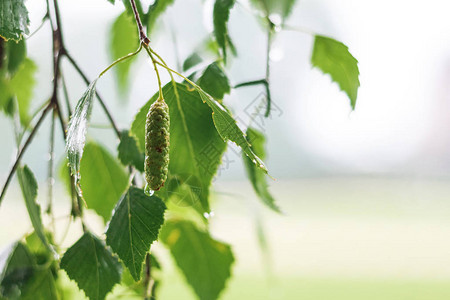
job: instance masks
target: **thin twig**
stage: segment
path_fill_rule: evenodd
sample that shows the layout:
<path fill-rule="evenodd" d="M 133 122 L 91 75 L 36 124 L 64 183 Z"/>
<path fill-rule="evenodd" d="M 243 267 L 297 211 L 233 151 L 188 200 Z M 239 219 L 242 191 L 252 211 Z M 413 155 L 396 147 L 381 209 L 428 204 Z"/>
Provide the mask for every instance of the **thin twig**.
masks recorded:
<path fill-rule="evenodd" d="M 135 0 L 130 0 L 131 5 L 133 10 L 135 19 L 138 27 L 140 39 L 140 41 L 145 44 L 144 45 L 148 46 L 150 42 L 150 41 L 146 35 L 141 21 L 140 18 L 139 13 L 136 6 Z"/>
<path fill-rule="evenodd" d="M 51 120 L 50 134 L 49 149 L 48 175 L 48 200 L 46 212 L 51 218 L 51 225 L 54 233 L 55 231 L 55 221 L 53 211 L 53 205 L 54 173 L 54 161 L 55 153 L 54 155 L 55 137 L 55 120 L 56 116 L 54 108 L 53 113 Z"/>
<path fill-rule="evenodd" d="M 266 78 L 262 79 L 250 81 L 243 82 L 235 85 L 234 88 L 236 89 L 238 88 L 250 86 L 263 84 L 264 86 L 266 83 Z"/>
<path fill-rule="evenodd" d="M 151 262 L 151 257 L 150 253 L 146 253 L 145 264 L 145 276 L 143 281 L 144 291 L 144 298 L 145 300 L 149 300 L 153 299 L 153 289 L 154 281 L 151 276 L 151 267 L 152 269 Z"/>
<path fill-rule="evenodd" d="M 46 212 L 51 215 L 52 215 L 53 191 L 54 183 L 54 176 L 53 172 L 54 166 L 54 147 L 55 143 L 54 139 L 55 127 L 55 119 L 56 117 L 55 110 L 53 110 L 53 114 L 51 120 L 50 134 L 49 151 L 48 173 L 48 200 Z"/>
<path fill-rule="evenodd" d="M 34 127 L 18 154 L 14 164 L 10 171 L 6 181 L 3 187 L 2 191 L 0 195 L 0 206 L 3 199 L 10 182 L 18 166 L 23 155 L 33 139 L 40 126 L 45 118 L 45 117 L 52 107 L 50 103 L 44 110 L 41 115 L 41 116 Z"/>
<path fill-rule="evenodd" d="M 272 42 L 272 34 L 273 34 L 272 30 L 272 26 L 269 26 L 267 33 L 267 38 L 266 59 L 266 76 L 265 74 L 266 85 L 265 83 L 266 91 L 267 104 L 266 108 L 265 117 L 269 117 L 271 109 L 271 105 L 270 84 L 270 54 Z"/>
<path fill-rule="evenodd" d="M 61 74 L 61 78 L 63 90 L 63 94 L 64 94 L 65 101 L 67 108 L 68 117 L 69 119 L 72 114 L 72 111 L 71 107 L 70 100 L 67 87 L 65 80 L 65 78 L 63 74 Z"/>
<path fill-rule="evenodd" d="M 30 39 L 32 37 L 42 28 L 45 23 L 49 18 L 49 14 L 47 12 L 46 14 L 43 18 L 40 25 L 39 25 L 37 29 L 34 30 L 31 34 L 26 37 L 26 40 Z"/>

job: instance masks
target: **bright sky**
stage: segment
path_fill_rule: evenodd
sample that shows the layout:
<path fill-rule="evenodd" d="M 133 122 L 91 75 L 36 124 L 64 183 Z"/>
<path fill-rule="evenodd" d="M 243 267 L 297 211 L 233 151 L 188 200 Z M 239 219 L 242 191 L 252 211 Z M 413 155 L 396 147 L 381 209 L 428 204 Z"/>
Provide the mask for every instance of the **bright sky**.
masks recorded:
<path fill-rule="evenodd" d="M 296 170 L 302 160 L 322 161 L 326 165 L 332 165 L 345 172 L 387 172 L 401 169 L 406 165 L 409 172 L 422 168 L 434 169 L 442 165 L 440 158 L 450 152 L 450 143 L 447 138 L 450 91 L 448 87 L 450 62 L 450 2 L 442 0 L 412 1 L 303 0 L 299 2 L 287 23 L 333 37 L 345 43 L 359 61 L 361 85 L 356 111 L 351 112 L 348 99 L 328 77 L 311 68 L 309 61 L 313 40 L 308 34 L 293 32 L 281 32 L 275 41 L 272 53 L 272 84 L 274 101 L 283 111 L 283 115 L 273 121 L 273 127 L 268 130 L 270 159 L 276 161 L 275 168 Z M 64 28 L 69 38 L 69 47 L 92 77 L 111 60 L 106 54 L 107 32 L 112 20 L 122 8 L 118 5 L 105 5 L 106 0 L 61 1 L 61 8 L 65 16 Z M 258 24 L 246 9 L 238 4 L 231 14 L 230 33 L 242 58 L 233 61 L 229 72 L 235 83 L 247 79 L 254 79 L 264 74 L 264 35 L 258 31 Z M 171 9 L 163 25 L 172 20 L 182 46 L 179 51 L 184 58 L 207 33 L 203 26 L 210 24 L 211 20 L 201 16 L 211 10 L 211 0 L 200 8 L 200 1 L 180 1 Z M 129 97 L 131 101 L 126 114 L 117 118 L 125 127 L 129 121 L 129 117 L 153 93 L 135 87 L 142 83 L 148 86 L 148 76 L 152 76 L 150 68 L 140 68 L 135 79 L 136 83 Z M 161 34 L 152 40 L 161 52 L 174 64 L 173 48 L 170 37 Z M 36 27 L 44 9 L 43 1 L 28 1 L 27 5 L 32 14 L 32 28 Z M 227 100 L 238 110 L 246 105 L 240 96 L 255 98 L 257 91 L 233 93 Z M 48 48 L 41 46 L 48 41 L 32 38 L 30 46 L 38 50 L 30 55 L 38 59 L 47 53 Z M 104 87 L 114 84 L 112 76 L 104 79 L 100 86 L 104 94 L 117 98 L 116 94 Z M 50 68 L 44 64 L 40 69 L 40 76 L 50 76 Z M 113 109 L 125 109 L 111 100 Z M 105 17 L 98 19 L 98 13 Z M 203 32 L 197 37 L 195 32 Z M 80 83 L 80 96 L 83 88 Z"/>

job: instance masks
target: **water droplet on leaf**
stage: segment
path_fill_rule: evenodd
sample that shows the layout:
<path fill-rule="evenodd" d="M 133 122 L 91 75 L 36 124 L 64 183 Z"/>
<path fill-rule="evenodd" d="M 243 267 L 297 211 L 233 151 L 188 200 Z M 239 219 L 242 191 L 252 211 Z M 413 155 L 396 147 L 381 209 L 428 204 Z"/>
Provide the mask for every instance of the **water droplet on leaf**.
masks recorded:
<path fill-rule="evenodd" d="M 269 15 L 269 20 L 276 26 L 280 27 L 282 23 L 282 19 L 281 15 L 274 13 Z"/>
<path fill-rule="evenodd" d="M 154 192 L 154 190 L 150 189 L 147 183 L 144 190 L 144 193 L 149 196 L 153 196 Z"/>
<path fill-rule="evenodd" d="M 214 212 L 212 211 L 208 213 L 206 212 L 202 215 L 207 219 L 212 219 L 210 218 L 214 217 Z"/>

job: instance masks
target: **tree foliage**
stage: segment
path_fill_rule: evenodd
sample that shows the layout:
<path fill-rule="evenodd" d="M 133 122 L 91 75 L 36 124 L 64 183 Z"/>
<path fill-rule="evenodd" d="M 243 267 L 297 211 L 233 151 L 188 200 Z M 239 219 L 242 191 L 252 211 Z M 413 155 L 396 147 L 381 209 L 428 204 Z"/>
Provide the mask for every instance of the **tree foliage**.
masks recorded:
<path fill-rule="evenodd" d="M 30 112 L 37 66 L 27 55 L 28 12 L 23 0 L 2 0 L 0 6 L 0 110 L 11 118 L 19 151 L 0 195 L 0 205 L 11 180 L 16 172 L 33 229 L 31 234 L 12 243 L 0 256 L 0 299 L 68 299 L 60 285 L 60 277 L 63 271 L 89 299 L 104 299 L 117 284 L 148 299 L 155 299 L 159 282 L 158 272 L 163 270 L 150 246 L 160 240 L 169 250 L 175 263 L 200 300 L 218 300 L 232 274 L 235 260 L 231 245 L 214 239 L 210 232 L 207 217 L 211 211 L 211 190 L 229 141 L 240 149 L 249 180 L 261 202 L 276 212 L 282 211 L 269 190 L 268 171 L 263 161 L 266 156 L 264 133 L 252 127 L 241 128 L 226 100 L 234 89 L 254 85 L 263 85 L 267 94 L 265 117 L 270 115 L 271 109 L 269 57 L 266 62 L 266 75 L 259 79 L 233 86 L 226 72 L 231 53 L 238 55 L 229 33 L 233 12 L 238 6 L 234 0 L 215 0 L 212 13 L 213 33 L 184 60 L 182 70 L 177 70 L 166 64 L 164 56 L 157 53 L 147 37 L 164 18 L 166 10 L 178 2 L 174 0 L 157 0 L 146 6 L 138 0 L 108 1 L 115 6 L 123 4 L 123 10 L 112 23 L 109 40 L 109 53 L 114 62 L 92 81 L 85 75 L 65 43 L 61 26 L 65 23 L 60 13 L 57 0 L 49 0 L 43 21 L 52 23 L 53 78 L 49 78 L 53 88 L 48 100 L 34 113 Z M 160 88 L 138 111 L 128 128 L 119 128 L 97 89 L 97 81 L 110 69 L 115 68 L 119 91 L 123 93 L 130 88 L 133 66 L 139 55 L 153 64 Z M 170 128 L 170 148 L 167 180 L 159 191 L 144 190 L 145 183 L 144 168 L 146 138 L 145 125 L 149 108 L 159 98 L 169 106 Z M 81 224 L 83 232 L 76 242 L 66 250 L 53 241 L 54 229 L 42 220 L 52 218 L 54 154 L 57 125 L 65 138 L 67 163 L 60 174 L 69 187 L 70 217 Z M 315 35 L 311 63 L 332 79 L 347 95 L 354 110 L 360 83 L 357 61 L 342 42 L 320 35 Z M 25 152 L 51 111 L 50 123 L 49 200 L 46 206 L 38 202 L 38 181 L 29 167 L 20 164 Z M 272 37 L 277 34 L 276 26 L 283 29 L 295 5 L 296 0 L 251 0 L 262 28 L 269 36 L 267 50 L 271 48 Z M 90 115 L 94 107 L 104 110 L 118 139 L 112 150 L 89 136 Z M 67 92 L 62 59 L 67 59 L 88 86 L 73 108 L 63 97 Z M 105 222 L 105 235 L 94 235 L 84 214 L 87 207 Z M 182 204 L 182 214 L 170 212 L 170 204 Z M 160 82 L 162 71 L 170 73 L 170 82 Z M 281 24 L 274 24 L 274 14 L 281 18 Z"/>

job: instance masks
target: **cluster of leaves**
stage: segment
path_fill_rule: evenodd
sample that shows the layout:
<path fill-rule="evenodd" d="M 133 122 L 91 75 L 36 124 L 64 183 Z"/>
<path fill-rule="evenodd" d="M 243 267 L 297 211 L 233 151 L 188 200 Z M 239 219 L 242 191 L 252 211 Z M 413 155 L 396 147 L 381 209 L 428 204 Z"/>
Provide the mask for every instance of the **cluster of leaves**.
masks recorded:
<path fill-rule="evenodd" d="M 214 39 L 209 39 L 184 61 L 183 70 L 187 75 L 184 82 L 169 81 L 162 89 L 165 100 L 170 109 L 170 158 L 168 179 L 164 187 L 150 197 L 143 190 L 144 135 L 146 115 L 150 106 L 158 97 L 158 92 L 137 112 L 129 129 L 121 131 L 116 156 L 95 141 L 86 138 L 90 117 L 95 98 L 97 79 L 93 81 L 78 102 L 69 125 L 66 144 L 68 164 L 61 167 L 60 175 L 73 197 L 73 186 L 77 189 L 75 199 L 84 201 L 89 209 L 95 211 L 107 225 L 104 238 L 91 232 L 83 222 L 83 234 L 69 249 L 61 249 L 53 240 L 53 234 L 43 226 L 40 206 L 36 201 L 38 186 L 32 171 L 26 166 L 18 167 L 17 174 L 34 231 L 31 235 L 12 244 L 0 257 L 0 298 L 58 299 L 64 292 L 59 284 L 61 272 L 65 272 L 90 299 L 104 299 L 116 284 L 124 285 L 135 294 L 155 297 L 158 279 L 152 271 L 152 285 L 150 281 L 150 268 L 161 270 L 161 266 L 149 248 L 158 239 L 169 249 L 176 264 L 200 300 L 217 299 L 231 275 L 234 258 L 230 245 L 214 239 L 208 229 L 208 220 L 203 215 L 210 213 L 210 189 L 229 140 L 241 148 L 248 177 L 257 195 L 266 206 L 277 212 L 281 211 L 269 191 L 264 163 L 266 138 L 263 133 L 249 126 L 243 134 L 223 100 L 233 87 L 225 72 L 229 52 L 236 56 L 237 51 L 228 30 L 228 21 L 236 0 L 216 0 L 213 9 Z M 5 0 L 0 9 L 0 108 L 8 115 L 19 118 L 25 132 L 30 119 L 29 106 L 32 95 L 34 64 L 26 55 L 24 35 L 28 34 L 28 15 L 22 0 Z M 359 83 L 357 62 L 344 44 L 330 38 L 316 35 L 311 63 L 329 75 L 350 98 L 351 106 L 355 107 Z M 140 45 L 130 1 L 124 0 L 125 11 L 117 17 L 111 29 L 110 54 L 115 59 L 133 51 Z M 255 9 L 259 10 L 265 30 L 270 34 L 275 34 L 274 25 L 269 17 L 278 14 L 284 22 L 292 10 L 295 0 L 252 0 Z M 150 34 L 159 18 L 175 0 L 155 0 L 146 10 L 140 1 L 136 1 L 137 11 Z M 120 91 L 126 91 L 133 58 L 117 65 L 116 72 Z M 239 85 L 263 84 L 269 90 L 269 77 Z M 69 167 L 74 177 L 75 187 L 69 175 Z M 213 59 L 205 53 L 212 49 Z M 172 207 L 172 214 L 165 213 Z"/>

